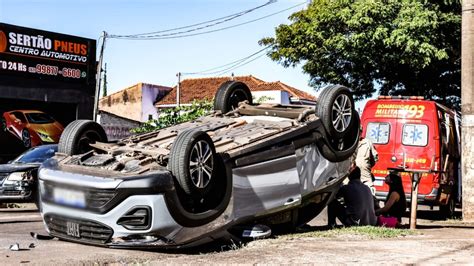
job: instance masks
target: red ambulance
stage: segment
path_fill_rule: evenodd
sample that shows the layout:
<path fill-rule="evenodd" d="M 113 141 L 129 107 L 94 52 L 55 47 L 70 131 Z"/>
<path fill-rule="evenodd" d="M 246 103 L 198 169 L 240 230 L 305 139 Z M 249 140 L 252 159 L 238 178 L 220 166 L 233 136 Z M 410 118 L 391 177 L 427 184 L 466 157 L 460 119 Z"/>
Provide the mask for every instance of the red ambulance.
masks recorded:
<path fill-rule="evenodd" d="M 388 168 L 402 167 L 420 170 L 429 170 L 433 172 L 421 174 L 418 193 L 418 203 L 423 205 L 438 206 L 442 215 L 446 217 L 453 217 L 455 206 L 461 204 L 461 173 L 460 116 L 454 111 L 442 105 L 418 96 L 405 97 L 381 96 L 377 99 L 368 101 L 364 109 L 361 120 L 363 128 L 362 135 L 372 141 L 378 153 L 379 159 L 372 170 L 376 192 L 376 197 L 380 200 L 385 200 L 389 187 L 384 183 L 384 179 L 388 174 Z M 401 175 L 407 200 L 411 200 L 410 194 L 411 190 L 411 180 L 408 173 L 400 173 Z"/>

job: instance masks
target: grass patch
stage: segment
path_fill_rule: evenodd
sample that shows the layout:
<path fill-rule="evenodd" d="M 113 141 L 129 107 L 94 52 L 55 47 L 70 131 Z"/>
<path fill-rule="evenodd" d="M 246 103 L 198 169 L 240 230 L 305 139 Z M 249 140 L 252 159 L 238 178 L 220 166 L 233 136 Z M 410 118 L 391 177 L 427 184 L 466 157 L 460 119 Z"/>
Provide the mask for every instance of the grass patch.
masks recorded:
<path fill-rule="evenodd" d="M 298 238 L 305 237 L 328 238 L 346 238 L 344 239 L 353 238 L 376 239 L 379 238 L 393 238 L 404 237 L 410 235 L 420 234 L 414 230 L 402 229 L 388 228 L 384 227 L 366 226 L 361 226 L 359 227 L 347 227 L 337 228 L 329 230 L 324 230 L 312 231 L 283 236 L 285 238 Z"/>

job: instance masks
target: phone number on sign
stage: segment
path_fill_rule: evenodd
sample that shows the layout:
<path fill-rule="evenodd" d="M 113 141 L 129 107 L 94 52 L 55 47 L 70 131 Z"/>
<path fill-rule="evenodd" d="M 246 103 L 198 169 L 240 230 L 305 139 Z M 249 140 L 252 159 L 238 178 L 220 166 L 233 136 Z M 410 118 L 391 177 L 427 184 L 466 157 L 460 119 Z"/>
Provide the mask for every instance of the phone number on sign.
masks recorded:
<path fill-rule="evenodd" d="M 69 78 L 81 78 L 81 72 L 79 69 L 65 68 L 60 69 L 56 66 L 47 65 L 37 64 L 35 68 L 29 68 L 29 72 L 34 73 L 49 75 L 57 76 L 58 74 L 64 77 Z"/>

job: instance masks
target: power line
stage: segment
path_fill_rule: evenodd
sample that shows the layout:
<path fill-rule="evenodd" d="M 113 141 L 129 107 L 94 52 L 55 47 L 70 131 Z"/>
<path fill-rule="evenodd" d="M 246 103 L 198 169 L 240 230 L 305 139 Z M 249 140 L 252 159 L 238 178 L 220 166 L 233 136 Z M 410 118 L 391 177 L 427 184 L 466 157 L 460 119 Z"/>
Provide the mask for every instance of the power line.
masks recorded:
<path fill-rule="evenodd" d="M 306 4 L 306 2 L 303 2 L 288 8 L 279 11 L 259 18 L 247 21 L 242 23 L 236 24 L 230 26 L 217 29 L 195 33 L 189 34 L 185 34 L 179 33 L 182 35 L 177 35 L 171 36 L 166 34 L 162 35 L 153 35 L 137 37 L 117 37 L 117 35 L 110 35 L 109 37 L 111 38 L 131 40 L 151 40 L 168 39 L 172 39 L 188 37 L 211 33 L 221 31 L 240 26 L 255 22 L 272 16 L 279 14 L 302 5 Z"/>
<path fill-rule="evenodd" d="M 202 22 L 186 26 L 164 30 L 152 32 L 135 34 L 125 35 L 115 35 L 111 34 L 110 37 L 113 38 L 132 38 L 130 39 L 138 38 L 136 39 L 142 38 L 146 38 L 152 36 L 165 36 L 176 35 L 195 31 L 214 26 L 218 25 L 237 18 L 244 15 L 274 3 L 278 0 L 269 0 L 268 2 L 262 5 L 246 10 L 233 14 L 215 19 Z M 199 26 L 204 24 L 209 24 L 204 26 L 196 28 L 191 29 L 186 31 L 182 31 L 174 33 L 164 34 L 158 35 L 156 34 L 167 32 L 179 30 Z"/>
<path fill-rule="evenodd" d="M 271 47 L 271 45 L 269 45 L 258 51 L 252 54 L 242 58 L 226 64 L 208 69 L 197 72 L 187 72 L 189 73 L 184 72 L 181 74 L 186 75 L 192 75 L 207 74 L 211 74 L 218 73 L 222 71 L 224 71 L 220 68 L 231 66 L 228 68 L 231 68 L 261 53 Z M 217 70 L 219 71 L 211 72 L 213 70 Z"/>
<path fill-rule="evenodd" d="M 251 60 L 236 66 L 226 69 L 225 69 L 218 73 L 215 74 L 213 74 L 218 76 L 234 70 L 246 65 L 257 60 L 258 59 L 264 56 L 266 54 L 263 54 Z"/>

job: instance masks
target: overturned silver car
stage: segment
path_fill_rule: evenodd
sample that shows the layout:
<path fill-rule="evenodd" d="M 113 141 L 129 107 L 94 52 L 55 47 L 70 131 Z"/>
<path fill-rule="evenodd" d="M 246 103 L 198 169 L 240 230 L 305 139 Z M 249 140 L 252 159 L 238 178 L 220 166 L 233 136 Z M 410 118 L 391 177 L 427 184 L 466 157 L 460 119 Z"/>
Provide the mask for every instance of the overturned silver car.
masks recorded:
<path fill-rule="evenodd" d="M 159 130 L 134 136 L 112 143 L 108 143 L 103 129 L 96 123 L 86 120 L 77 120 L 68 125 L 61 137 L 58 153 L 39 169 L 41 212 L 46 228 L 50 235 L 64 240 L 111 247 L 168 248 L 192 246 L 212 241 L 218 238 L 232 238 L 242 233 L 239 228 L 260 224 L 273 228 L 290 229 L 314 219 L 334 196 L 341 182 L 347 175 L 351 166 L 351 157 L 357 146 L 359 137 L 359 118 L 349 89 L 338 85 L 327 86 L 321 93 L 316 106 L 294 105 L 253 105 L 250 92 L 245 83 L 230 81 L 221 85 L 216 94 L 213 113 L 195 120 Z"/>

